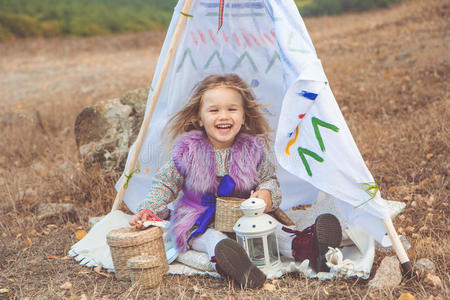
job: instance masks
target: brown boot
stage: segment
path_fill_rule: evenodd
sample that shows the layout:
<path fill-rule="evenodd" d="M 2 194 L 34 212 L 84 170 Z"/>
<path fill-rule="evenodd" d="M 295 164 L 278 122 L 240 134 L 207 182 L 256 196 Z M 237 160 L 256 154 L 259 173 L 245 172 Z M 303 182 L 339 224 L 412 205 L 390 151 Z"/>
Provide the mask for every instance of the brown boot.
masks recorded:
<path fill-rule="evenodd" d="M 292 252 L 296 261 L 302 261 L 308 258 L 311 268 L 317 272 L 326 272 L 330 271 L 326 263 L 325 255 L 329 247 L 337 248 L 340 244 L 342 239 L 342 230 L 338 219 L 333 214 L 322 214 L 317 217 L 314 224 L 301 231 L 294 230 L 284 227 L 281 229 L 286 232 L 291 233 L 296 235 L 292 242 Z"/>
<path fill-rule="evenodd" d="M 264 273 L 254 265 L 253 265 L 244 249 L 235 241 L 231 239 L 224 239 L 217 244 L 215 249 L 216 265 L 216 269 L 224 278 L 230 278 L 236 282 L 241 288 L 258 289 L 264 285 L 266 278 Z"/>

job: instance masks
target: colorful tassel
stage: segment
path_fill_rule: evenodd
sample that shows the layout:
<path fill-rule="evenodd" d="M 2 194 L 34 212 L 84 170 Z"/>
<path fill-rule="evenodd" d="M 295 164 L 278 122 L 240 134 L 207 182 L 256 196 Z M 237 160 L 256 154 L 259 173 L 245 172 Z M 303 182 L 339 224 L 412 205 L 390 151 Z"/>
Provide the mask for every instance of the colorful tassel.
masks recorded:
<path fill-rule="evenodd" d="M 218 23 L 218 32 L 219 32 L 223 24 L 223 16 L 224 12 L 225 0 L 220 0 L 219 8 L 219 12 L 218 17 L 219 18 Z"/>

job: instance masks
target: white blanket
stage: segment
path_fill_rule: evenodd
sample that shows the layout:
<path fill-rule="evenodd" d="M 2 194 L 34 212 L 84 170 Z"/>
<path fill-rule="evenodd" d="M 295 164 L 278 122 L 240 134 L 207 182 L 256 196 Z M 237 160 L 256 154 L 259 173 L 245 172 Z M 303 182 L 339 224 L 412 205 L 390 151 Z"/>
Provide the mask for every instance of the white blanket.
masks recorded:
<path fill-rule="evenodd" d="M 307 210 L 292 210 L 285 211 L 296 224 L 296 228 L 300 230 L 311 225 L 319 214 L 329 212 L 337 216 L 342 225 L 344 242 L 347 246 L 342 247 L 342 251 L 338 249 L 331 249 L 327 254 L 328 265 L 332 268 L 329 273 L 315 273 L 309 266 L 308 259 L 301 263 L 282 258 L 282 265 L 279 271 L 272 274 L 267 274 L 268 279 L 278 278 L 289 272 L 299 271 L 311 278 L 328 279 L 335 277 L 357 277 L 368 279 L 372 267 L 375 251 L 375 241 L 364 231 L 348 224 L 341 216 L 331 197 L 322 196 Z M 101 266 L 110 271 L 114 271 L 110 250 L 106 242 L 106 236 L 108 232 L 115 229 L 129 226 L 128 222 L 133 217 L 120 211 L 113 211 L 93 226 L 87 235 L 81 240 L 72 246 L 68 254 L 81 264 L 88 267 Z M 177 257 L 176 251 L 167 235 L 164 234 L 167 258 L 170 263 L 168 274 L 205 275 L 219 277 L 210 263 L 207 254 L 191 250 Z M 391 218 L 395 217 L 404 207 L 405 203 L 388 201 Z"/>

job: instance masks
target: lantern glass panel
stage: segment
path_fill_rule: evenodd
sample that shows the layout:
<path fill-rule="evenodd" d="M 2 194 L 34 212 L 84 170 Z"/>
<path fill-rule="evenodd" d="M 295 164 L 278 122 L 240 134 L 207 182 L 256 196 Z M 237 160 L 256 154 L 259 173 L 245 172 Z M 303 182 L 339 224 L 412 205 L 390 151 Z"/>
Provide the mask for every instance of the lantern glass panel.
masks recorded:
<path fill-rule="evenodd" d="M 279 260 L 279 256 L 277 242 L 276 233 L 274 232 L 270 234 L 269 234 L 267 238 L 268 248 L 269 257 L 270 263 L 273 263 Z"/>
<path fill-rule="evenodd" d="M 248 238 L 247 240 L 249 257 L 253 264 L 257 266 L 265 265 L 264 246 L 262 237 L 258 237 L 256 238 Z"/>
<path fill-rule="evenodd" d="M 247 251 L 247 246 L 245 242 L 245 238 L 237 234 L 236 237 L 237 242 Z"/>

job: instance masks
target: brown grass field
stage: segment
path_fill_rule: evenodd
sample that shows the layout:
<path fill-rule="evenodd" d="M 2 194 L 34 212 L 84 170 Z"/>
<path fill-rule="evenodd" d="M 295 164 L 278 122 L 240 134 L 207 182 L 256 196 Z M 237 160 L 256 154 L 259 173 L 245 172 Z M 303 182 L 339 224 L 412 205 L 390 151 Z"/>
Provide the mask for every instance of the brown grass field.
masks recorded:
<path fill-rule="evenodd" d="M 443 287 L 435 287 L 422 280 L 404 280 L 397 288 L 380 290 L 370 289 L 367 281 L 354 279 L 325 281 L 312 280 L 296 273 L 272 282 L 270 288 L 254 291 L 243 291 L 219 279 L 206 277 L 166 276 L 162 285 L 154 290 L 132 289 L 129 283 L 116 281 L 111 274 L 82 267 L 65 255 L 76 241 L 75 232 L 79 229 L 88 229 L 88 217 L 102 215 L 109 211 L 115 196 L 113 186 L 115 179 L 98 173 L 89 174 L 84 171 L 77 151 L 73 130 L 75 118 L 84 107 L 100 101 L 118 97 L 128 90 L 149 86 L 165 33 L 149 33 L 74 39 L 28 39 L 0 43 L 0 299 L 257 299 L 397 299 L 402 293 L 409 292 L 419 299 L 450 299 L 449 284 L 450 223 L 449 218 L 449 88 L 449 5 L 447 0 L 423 0 L 410 2 L 385 10 L 339 16 L 306 19 L 306 23 L 324 66 L 334 93 L 362 154 L 386 199 L 406 202 L 406 208 L 395 221 L 398 231 L 406 236 L 413 247 L 408 252 L 412 261 L 426 257 L 434 262 Z M 63 217 L 39 222 L 36 213 L 37 204 L 70 202 L 79 207 L 78 218 Z M 372 277 L 385 254 L 377 252 Z M 71 288 L 63 289 L 62 284 L 70 282 Z"/>

